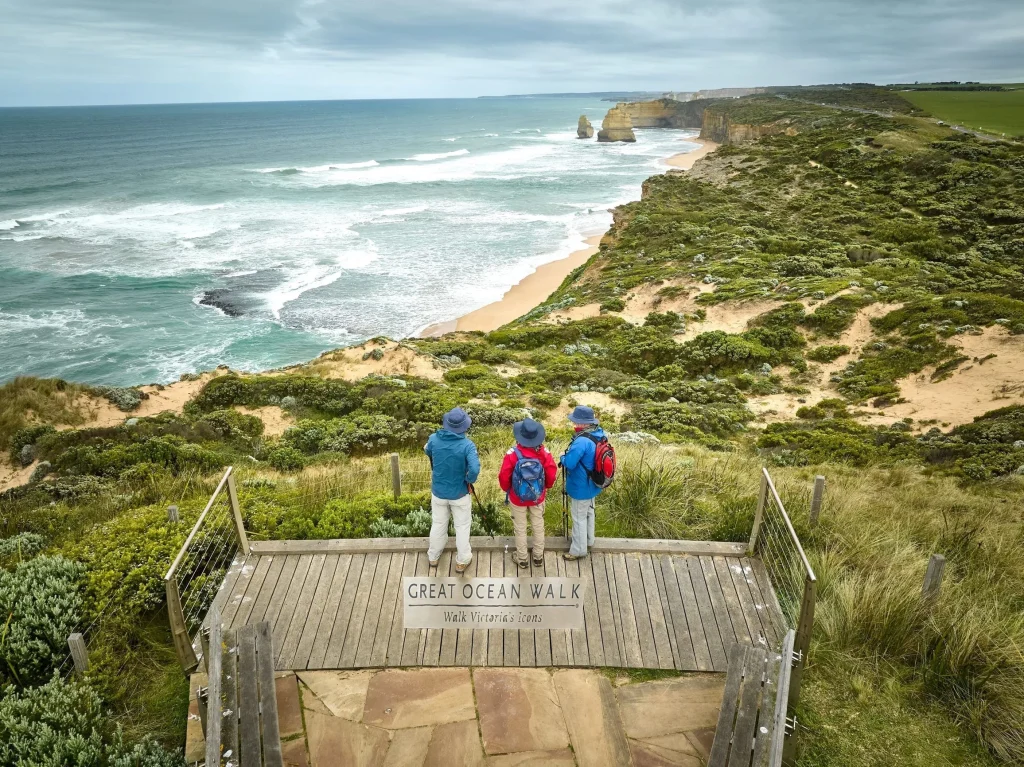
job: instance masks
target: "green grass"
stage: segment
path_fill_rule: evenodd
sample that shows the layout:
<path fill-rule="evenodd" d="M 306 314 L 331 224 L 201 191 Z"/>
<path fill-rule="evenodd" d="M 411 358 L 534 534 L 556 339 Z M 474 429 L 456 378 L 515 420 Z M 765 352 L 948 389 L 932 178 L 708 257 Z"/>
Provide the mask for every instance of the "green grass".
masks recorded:
<path fill-rule="evenodd" d="M 1024 136 L 1024 89 L 1003 91 L 912 91 L 901 94 L 920 108 L 949 123 L 961 125 L 998 135 Z"/>
<path fill-rule="evenodd" d="M 86 419 L 86 410 L 83 395 L 88 392 L 88 387 L 66 382 L 58 379 L 45 379 L 23 376 L 14 379 L 0 386 L 0 451 L 6 450 L 10 439 L 17 430 L 34 423 L 74 426 L 82 424 Z"/>

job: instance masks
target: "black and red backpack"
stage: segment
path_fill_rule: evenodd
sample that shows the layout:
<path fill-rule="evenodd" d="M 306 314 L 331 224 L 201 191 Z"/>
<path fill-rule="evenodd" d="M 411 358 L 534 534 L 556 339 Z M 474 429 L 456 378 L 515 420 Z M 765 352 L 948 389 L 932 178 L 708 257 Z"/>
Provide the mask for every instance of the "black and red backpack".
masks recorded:
<path fill-rule="evenodd" d="M 595 445 L 594 470 L 586 470 L 590 479 L 599 488 L 604 489 L 611 485 L 616 471 L 616 456 L 614 448 L 609 441 L 606 436 L 597 437 L 588 432 L 581 432 L 580 436 L 590 439 Z"/>

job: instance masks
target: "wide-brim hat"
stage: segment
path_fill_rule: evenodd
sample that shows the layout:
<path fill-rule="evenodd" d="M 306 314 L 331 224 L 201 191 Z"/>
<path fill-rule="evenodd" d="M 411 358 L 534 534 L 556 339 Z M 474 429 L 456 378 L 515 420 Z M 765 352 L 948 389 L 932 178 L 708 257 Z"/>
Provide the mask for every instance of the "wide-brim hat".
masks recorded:
<path fill-rule="evenodd" d="M 444 414 L 442 421 L 442 427 L 446 430 L 458 434 L 463 434 L 470 428 L 472 421 L 471 417 L 460 407 L 456 407 Z"/>
<path fill-rule="evenodd" d="M 582 405 L 578 405 L 568 416 L 568 420 L 576 424 L 583 425 L 597 425 L 599 422 L 592 407 Z"/>
<path fill-rule="evenodd" d="M 546 435 L 544 426 L 540 423 L 531 418 L 527 418 L 513 424 L 513 433 L 517 443 L 525 447 L 537 447 L 543 443 Z"/>

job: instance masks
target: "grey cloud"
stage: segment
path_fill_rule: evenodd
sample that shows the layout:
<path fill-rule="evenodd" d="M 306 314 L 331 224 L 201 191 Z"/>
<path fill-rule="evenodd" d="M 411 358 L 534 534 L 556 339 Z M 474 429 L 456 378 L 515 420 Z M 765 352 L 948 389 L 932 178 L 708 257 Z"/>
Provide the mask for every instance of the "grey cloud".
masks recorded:
<path fill-rule="evenodd" d="M 194 100 L 289 97 L 289 83 L 296 97 L 468 95 L 514 91 L 689 88 L 741 85 L 867 80 L 938 79 L 1023 79 L 1024 5 L 1018 0 L 930 0 L 722 0 L 713 3 L 675 0 L 543 0 L 387 0 L 352 2 L 341 0 L 0 0 L 0 15 L 8 22 L 0 30 L 0 104 L 95 99 L 160 100 L 169 94 Z M 67 96 L 66 80 L 76 82 L 75 96 Z"/>

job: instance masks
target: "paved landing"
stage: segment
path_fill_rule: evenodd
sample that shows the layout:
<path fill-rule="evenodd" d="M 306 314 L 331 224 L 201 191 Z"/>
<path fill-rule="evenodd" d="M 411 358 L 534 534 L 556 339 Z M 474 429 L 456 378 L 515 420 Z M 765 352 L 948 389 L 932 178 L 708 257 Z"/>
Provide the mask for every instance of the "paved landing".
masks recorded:
<path fill-rule="evenodd" d="M 585 629 L 569 630 L 404 629 L 402 625 L 401 577 L 429 574 L 424 550 L 405 549 L 347 553 L 342 542 L 309 542 L 303 553 L 255 553 L 233 565 L 220 594 L 224 626 L 229 629 L 266 620 L 272 622 L 276 669 L 295 670 L 429 666 L 610 667 L 726 672 L 729 648 L 737 642 L 778 646 L 786 626 L 761 561 L 740 556 L 662 553 L 655 551 L 596 551 L 578 562 L 565 562 L 557 551 L 547 551 L 544 564 L 520 572 L 503 548 L 475 548 L 469 576 L 571 576 L 585 579 Z M 438 574 L 454 575 L 454 558 L 449 550 L 442 555 Z"/>
<path fill-rule="evenodd" d="M 584 669 L 450 667 L 446 668 L 398 670 L 308 671 L 282 673 L 277 680 L 277 699 L 285 764 L 297 767 L 393 767 L 494 765 L 504 767 L 603 767 L 622 764 L 637 767 L 700 767 L 707 758 L 723 695 L 724 678 L 719 675 L 691 674 L 634 683 L 627 674 Z M 190 719 L 187 756 L 201 753 L 202 737 L 197 717 Z"/>

